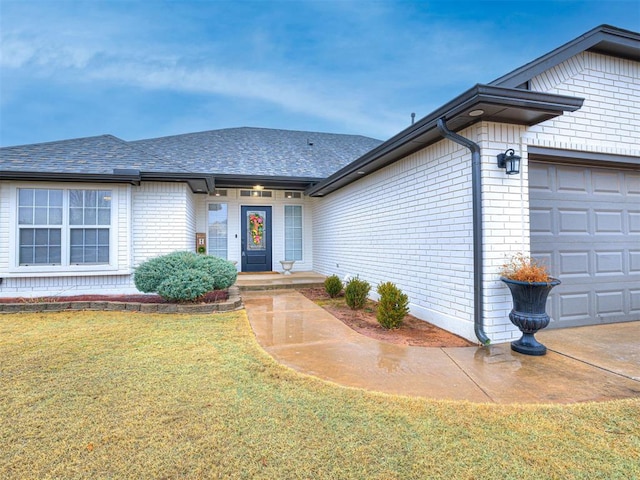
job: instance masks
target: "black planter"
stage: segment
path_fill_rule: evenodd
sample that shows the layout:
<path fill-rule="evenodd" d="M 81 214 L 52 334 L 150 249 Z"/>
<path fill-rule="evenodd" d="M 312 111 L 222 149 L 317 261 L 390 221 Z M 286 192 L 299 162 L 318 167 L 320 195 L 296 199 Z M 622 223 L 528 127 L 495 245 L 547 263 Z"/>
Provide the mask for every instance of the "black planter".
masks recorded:
<path fill-rule="evenodd" d="M 519 353 L 538 356 L 546 354 L 546 347 L 534 338 L 534 334 L 539 330 L 548 326 L 550 319 L 545 310 L 546 302 L 549 293 L 553 287 L 560 284 L 560 280 L 553 278 L 548 282 L 536 282 L 532 283 L 513 280 L 501 276 L 501 280 L 510 288 L 513 301 L 513 308 L 509 315 L 511 321 L 523 334 L 520 339 L 511 343 L 511 349 Z"/>

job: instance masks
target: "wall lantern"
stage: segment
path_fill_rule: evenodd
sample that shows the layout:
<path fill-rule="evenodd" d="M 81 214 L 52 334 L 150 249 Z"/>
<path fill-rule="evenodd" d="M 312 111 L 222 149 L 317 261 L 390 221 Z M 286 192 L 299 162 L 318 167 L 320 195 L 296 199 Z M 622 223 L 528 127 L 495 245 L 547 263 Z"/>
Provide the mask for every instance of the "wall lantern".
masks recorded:
<path fill-rule="evenodd" d="M 518 174 L 520 171 L 520 166 L 521 156 L 515 155 L 515 151 L 513 149 L 509 149 L 502 153 L 497 155 L 497 164 L 499 168 L 505 168 L 506 174 L 511 175 Z"/>

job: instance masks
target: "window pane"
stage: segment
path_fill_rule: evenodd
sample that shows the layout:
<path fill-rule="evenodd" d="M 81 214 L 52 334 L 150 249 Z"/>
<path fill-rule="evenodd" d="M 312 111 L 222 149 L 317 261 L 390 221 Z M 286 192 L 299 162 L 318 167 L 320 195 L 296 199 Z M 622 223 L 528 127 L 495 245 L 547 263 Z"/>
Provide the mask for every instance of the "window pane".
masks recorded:
<path fill-rule="evenodd" d="M 81 246 L 72 246 L 70 249 L 70 261 L 72 264 L 83 263 L 84 258 L 83 257 L 83 247 Z"/>
<path fill-rule="evenodd" d="M 97 242 L 97 230 L 93 229 L 85 229 L 84 232 L 85 233 L 84 244 L 88 246 L 95 246 Z"/>
<path fill-rule="evenodd" d="M 108 246 L 106 247 L 98 247 L 98 256 L 97 261 L 100 263 L 108 263 L 109 261 L 109 248 Z"/>
<path fill-rule="evenodd" d="M 98 222 L 96 222 L 100 225 L 110 225 L 110 213 L 111 213 L 109 209 L 100 208 L 98 211 Z"/>
<path fill-rule="evenodd" d="M 33 211 L 32 207 L 19 207 L 18 218 L 18 223 L 22 225 L 33 225 Z"/>
<path fill-rule="evenodd" d="M 93 190 L 85 190 L 84 193 L 84 204 L 85 208 L 90 207 L 96 207 L 97 205 L 97 191 Z"/>
<path fill-rule="evenodd" d="M 49 190 L 49 206 L 52 207 L 62 207 L 63 203 L 62 196 L 62 190 Z"/>
<path fill-rule="evenodd" d="M 84 213 L 84 225 L 96 225 L 96 210 L 92 208 L 85 208 Z"/>
<path fill-rule="evenodd" d="M 69 223 L 72 225 L 82 225 L 83 223 L 83 210 L 80 208 L 70 208 Z"/>
<path fill-rule="evenodd" d="M 38 189 L 36 190 L 35 191 L 35 206 L 48 207 L 49 203 L 49 191 L 47 190 Z"/>
<path fill-rule="evenodd" d="M 35 240 L 34 244 L 38 246 L 47 246 L 49 243 L 49 230 L 47 229 L 35 229 Z"/>
<path fill-rule="evenodd" d="M 52 225 L 61 225 L 62 223 L 62 208 L 56 207 L 52 208 L 50 208 L 49 213 L 49 224 Z"/>
<path fill-rule="evenodd" d="M 34 224 L 39 225 L 47 225 L 48 223 L 48 212 L 47 208 L 38 207 L 36 208 L 35 209 L 35 213 Z"/>
<path fill-rule="evenodd" d="M 19 206 L 34 206 L 34 196 L 35 192 L 34 189 L 19 189 L 18 193 L 19 195 Z"/>
<path fill-rule="evenodd" d="M 97 261 L 97 252 L 95 247 L 93 246 L 86 246 L 84 250 L 84 263 L 96 263 Z"/>
<path fill-rule="evenodd" d="M 110 208 L 111 204 L 111 191 L 101 190 L 102 191 L 98 191 L 98 204 L 97 206 L 101 208 Z"/>
<path fill-rule="evenodd" d="M 22 265 L 27 264 L 33 264 L 34 262 L 34 256 L 33 247 L 29 246 L 30 247 L 20 247 L 19 259 L 19 263 Z"/>
<path fill-rule="evenodd" d="M 107 229 L 99 229 L 98 232 L 98 244 L 101 245 L 109 245 L 109 230 Z"/>
<path fill-rule="evenodd" d="M 41 264 L 47 264 L 49 263 L 48 258 L 48 247 L 44 246 L 36 246 L 35 248 L 34 246 L 35 258 L 34 263 Z"/>
<path fill-rule="evenodd" d="M 285 206 L 285 260 L 302 260 L 302 240 L 303 236 L 302 227 L 302 206 L 297 205 L 295 206 Z"/>
<path fill-rule="evenodd" d="M 49 239 L 50 245 L 55 246 L 60 246 L 61 244 L 61 229 L 49 229 Z"/>
<path fill-rule="evenodd" d="M 69 193 L 69 206 L 72 207 L 77 207 L 82 208 L 83 206 L 83 191 L 81 190 L 70 190 Z"/>
<path fill-rule="evenodd" d="M 35 229 L 21 229 L 20 231 L 19 238 L 19 242 L 21 246 L 25 246 L 29 245 L 30 246 L 34 245 L 35 233 Z"/>
<path fill-rule="evenodd" d="M 208 253 L 227 260 L 227 204 L 218 203 L 214 204 L 209 204 L 208 209 Z"/>
<path fill-rule="evenodd" d="M 60 246 L 56 247 L 51 247 L 49 250 L 49 262 L 52 264 L 60 264 L 61 262 L 61 250 Z"/>

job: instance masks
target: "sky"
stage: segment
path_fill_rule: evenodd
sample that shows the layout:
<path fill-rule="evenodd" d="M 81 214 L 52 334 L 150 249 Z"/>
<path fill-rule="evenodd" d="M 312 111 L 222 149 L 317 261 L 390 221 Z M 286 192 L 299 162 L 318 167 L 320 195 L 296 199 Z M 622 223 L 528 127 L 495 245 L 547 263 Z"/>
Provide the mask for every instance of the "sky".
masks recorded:
<path fill-rule="evenodd" d="M 131 140 L 243 126 L 365 135 L 386 140 L 410 124 L 412 111 L 418 120 L 478 83 L 487 83 L 558 47 L 603 23 L 640 32 L 640 0 L 556 1 L 368 1 L 361 0 L 285 1 L 250 1 L 0 0 L 0 146 L 37 143 L 107 134 Z"/>

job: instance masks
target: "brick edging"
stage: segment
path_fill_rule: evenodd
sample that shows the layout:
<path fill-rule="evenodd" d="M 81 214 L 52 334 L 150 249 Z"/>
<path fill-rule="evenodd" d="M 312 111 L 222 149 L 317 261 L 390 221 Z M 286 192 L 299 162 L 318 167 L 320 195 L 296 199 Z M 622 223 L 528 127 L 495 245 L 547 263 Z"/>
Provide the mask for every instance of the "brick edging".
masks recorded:
<path fill-rule="evenodd" d="M 0 303 L 0 313 L 42 312 L 87 310 L 96 311 L 136 311 L 144 313 L 172 313 L 185 314 L 208 313 L 225 312 L 237 310 L 243 307 L 242 299 L 238 288 L 234 286 L 228 289 L 228 298 L 225 302 L 200 304 L 177 304 L 103 301 L 76 301 L 29 303 Z"/>

